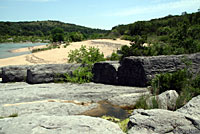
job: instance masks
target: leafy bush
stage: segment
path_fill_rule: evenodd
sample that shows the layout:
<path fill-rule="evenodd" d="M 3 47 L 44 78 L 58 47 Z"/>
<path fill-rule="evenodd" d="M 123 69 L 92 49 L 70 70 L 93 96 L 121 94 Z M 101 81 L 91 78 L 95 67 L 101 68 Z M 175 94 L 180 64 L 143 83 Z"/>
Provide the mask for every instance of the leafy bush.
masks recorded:
<path fill-rule="evenodd" d="M 179 70 L 176 72 L 172 73 L 168 73 L 156 75 L 156 77 L 151 81 L 151 85 L 153 88 L 153 94 L 157 95 L 168 90 L 175 90 L 179 93 L 179 97 L 177 100 L 176 107 L 177 109 L 181 107 L 194 97 L 198 95 L 200 95 L 200 74 L 198 74 L 195 76 L 190 72 L 189 68 L 184 68 L 186 69 Z M 188 64 L 190 63 L 185 63 Z"/>
<path fill-rule="evenodd" d="M 75 42 L 84 40 L 84 37 L 82 33 L 78 32 L 74 32 L 70 34 L 70 37 L 71 41 Z"/>
<path fill-rule="evenodd" d="M 134 107 L 136 108 L 134 109 L 149 109 L 149 105 L 148 107 L 147 102 L 148 97 L 146 96 L 141 96 L 140 98 L 136 103 Z"/>
<path fill-rule="evenodd" d="M 91 81 L 93 77 L 93 75 L 91 71 L 91 67 L 79 67 L 79 68 L 74 71 L 73 70 L 72 76 L 68 75 L 66 76 L 66 80 L 69 82 L 83 84 L 81 83 L 86 83 L 91 82 Z"/>
<path fill-rule="evenodd" d="M 76 49 L 71 51 L 70 52 L 68 56 L 69 58 L 69 62 L 74 63 L 80 63 L 86 66 L 82 67 L 81 67 L 75 70 L 72 74 L 72 76 L 69 76 L 69 75 L 66 77 L 67 81 L 75 83 L 82 83 L 89 82 L 91 81 L 93 76 L 92 71 L 92 65 L 97 62 L 106 60 L 104 58 L 103 52 L 102 54 L 100 53 L 98 48 L 93 47 L 89 47 L 87 50 L 86 46 L 81 46 L 81 48 L 80 49 Z"/>
<path fill-rule="evenodd" d="M 94 47 L 89 47 L 87 50 L 86 46 L 81 46 L 81 48 L 79 49 L 71 50 L 68 56 L 69 57 L 68 61 L 71 63 L 77 63 L 88 64 L 92 64 L 96 62 L 103 61 L 105 60 L 104 57 L 103 53 L 100 53 L 99 49 Z"/>
<path fill-rule="evenodd" d="M 154 90 L 153 91 L 154 94 L 158 94 L 164 92 L 168 90 L 172 90 L 172 89 L 177 91 L 179 93 L 181 92 L 183 87 L 185 87 L 188 83 L 188 78 L 191 78 L 191 76 L 189 76 L 188 71 L 185 69 L 181 70 L 176 71 L 178 72 L 171 73 L 167 73 L 155 75 L 157 76 L 152 80 L 151 84 Z"/>
<path fill-rule="evenodd" d="M 115 52 L 113 52 L 110 57 L 107 57 L 106 60 L 115 61 L 122 59 L 121 58 L 121 56 Z"/>
<path fill-rule="evenodd" d="M 155 96 L 151 98 L 153 99 L 151 100 L 152 102 L 152 106 L 149 108 L 152 109 L 159 108 L 158 102 Z"/>
<path fill-rule="evenodd" d="M 147 95 L 148 96 L 141 96 L 137 102 L 136 103 L 134 107 L 136 108 L 134 109 L 154 109 L 159 107 L 158 104 L 158 102 L 155 96 L 151 97 Z M 150 103 L 146 103 L 150 101 L 151 101 Z"/>

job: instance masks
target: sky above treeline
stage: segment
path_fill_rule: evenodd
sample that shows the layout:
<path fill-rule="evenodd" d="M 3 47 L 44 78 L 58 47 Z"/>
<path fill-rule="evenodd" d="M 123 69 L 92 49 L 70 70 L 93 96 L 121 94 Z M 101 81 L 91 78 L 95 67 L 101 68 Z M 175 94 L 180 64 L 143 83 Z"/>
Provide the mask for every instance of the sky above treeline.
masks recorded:
<path fill-rule="evenodd" d="M 134 21 L 147 20 L 162 17 L 169 15 L 181 15 L 181 13 L 186 11 L 188 13 L 196 12 L 200 7 L 200 0 L 0 0 L 0 21 L 31 21 L 52 20 L 56 20 L 68 23 L 71 23 L 84 26 L 95 28 L 108 29 L 108 30 L 117 25 L 122 24 L 126 24 L 136 22 Z"/>

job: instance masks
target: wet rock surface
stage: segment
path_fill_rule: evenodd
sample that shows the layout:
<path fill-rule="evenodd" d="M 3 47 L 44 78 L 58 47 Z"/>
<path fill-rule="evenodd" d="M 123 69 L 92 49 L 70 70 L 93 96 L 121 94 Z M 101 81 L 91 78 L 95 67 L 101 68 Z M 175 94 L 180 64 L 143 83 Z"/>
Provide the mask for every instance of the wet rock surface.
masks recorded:
<path fill-rule="evenodd" d="M 127 95 L 135 95 L 134 94 L 138 95 L 142 95 L 148 92 L 147 88 L 128 87 L 122 86 L 116 86 L 100 84 L 91 83 L 85 84 L 73 84 L 69 83 L 59 84 L 52 83 L 46 84 L 40 84 L 32 85 L 25 83 L 0 83 L 0 116 L 8 116 L 14 113 L 18 113 L 18 115 L 25 115 L 35 113 L 43 114 L 48 115 L 71 115 L 80 114 L 86 111 L 94 109 L 102 105 L 98 103 L 103 101 L 108 102 L 112 105 L 116 101 L 116 105 L 122 106 L 125 104 L 133 104 L 137 99 L 126 101 L 132 97 Z M 127 100 L 125 99 L 119 102 L 118 99 L 123 97 L 127 96 Z M 110 103 L 109 100 L 113 100 Z"/>
<path fill-rule="evenodd" d="M 7 117 L 14 114 L 18 114 L 18 117 L 12 118 L 8 118 L 0 119 L 0 133 L 11 134 L 15 130 L 15 134 L 28 133 L 56 133 L 60 134 L 65 133 L 76 133 L 80 132 L 87 133 L 122 133 L 117 124 L 101 119 L 93 117 L 81 116 L 82 115 L 89 115 L 86 111 L 93 111 L 92 113 L 96 113 L 95 110 L 100 107 L 103 112 L 102 113 L 106 115 L 108 112 L 113 113 L 118 116 L 116 112 L 121 112 L 120 107 L 112 107 L 112 104 L 100 103 L 101 102 L 107 101 L 112 98 L 114 103 L 115 98 L 125 95 L 142 93 L 140 94 L 147 93 L 147 88 L 128 87 L 122 86 L 117 86 L 98 84 L 91 83 L 85 84 L 73 84 L 69 83 L 59 84 L 52 83 L 46 84 L 40 84 L 32 85 L 25 83 L 22 82 L 18 83 L 0 83 L 0 117 Z M 122 101 L 118 105 L 126 103 Z M 122 114 L 127 114 L 122 111 L 121 115 Z M 97 116 L 103 116 L 98 114 Z"/>

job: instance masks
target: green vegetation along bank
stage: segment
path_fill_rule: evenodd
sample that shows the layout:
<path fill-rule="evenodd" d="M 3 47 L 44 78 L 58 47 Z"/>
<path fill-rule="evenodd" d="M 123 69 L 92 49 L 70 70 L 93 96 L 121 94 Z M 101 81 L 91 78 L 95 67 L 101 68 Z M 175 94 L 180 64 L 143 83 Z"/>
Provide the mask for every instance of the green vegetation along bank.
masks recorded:
<path fill-rule="evenodd" d="M 123 46 L 119 52 L 122 54 L 122 59 L 123 57 L 132 56 L 154 56 L 158 55 L 185 54 L 200 52 L 200 12 L 196 12 L 196 13 L 189 14 L 185 13 L 183 15 L 179 16 L 174 16 L 170 15 L 163 18 L 155 19 L 148 21 L 139 21 L 131 24 L 125 25 L 120 25 L 112 28 L 112 30 L 109 35 L 115 37 L 115 38 L 119 37 L 122 39 L 128 40 L 132 41 L 132 42 L 131 46 Z M 147 43 L 146 46 L 142 44 Z"/>
<path fill-rule="evenodd" d="M 20 22 L 0 22 L 0 42 L 24 42 L 28 41 L 35 42 L 46 42 L 53 41 L 52 32 L 55 28 L 62 29 L 63 39 L 63 41 L 77 41 L 85 39 L 100 38 L 104 37 L 105 35 L 108 31 L 107 30 L 95 29 L 90 28 L 73 24 L 63 23 L 64 22 L 54 21 L 49 20 L 47 21 L 40 21 Z"/>

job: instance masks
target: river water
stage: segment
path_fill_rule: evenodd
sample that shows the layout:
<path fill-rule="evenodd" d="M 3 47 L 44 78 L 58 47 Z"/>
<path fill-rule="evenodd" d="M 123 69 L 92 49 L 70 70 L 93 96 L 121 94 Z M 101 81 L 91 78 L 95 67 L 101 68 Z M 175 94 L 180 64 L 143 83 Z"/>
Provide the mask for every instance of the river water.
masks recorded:
<path fill-rule="evenodd" d="M 26 54 L 30 54 L 32 52 L 25 52 L 13 53 L 9 51 L 14 50 L 16 49 L 29 47 L 43 45 L 48 44 L 46 43 L 0 43 L 0 59 L 5 58 L 11 57 L 18 56 Z"/>

